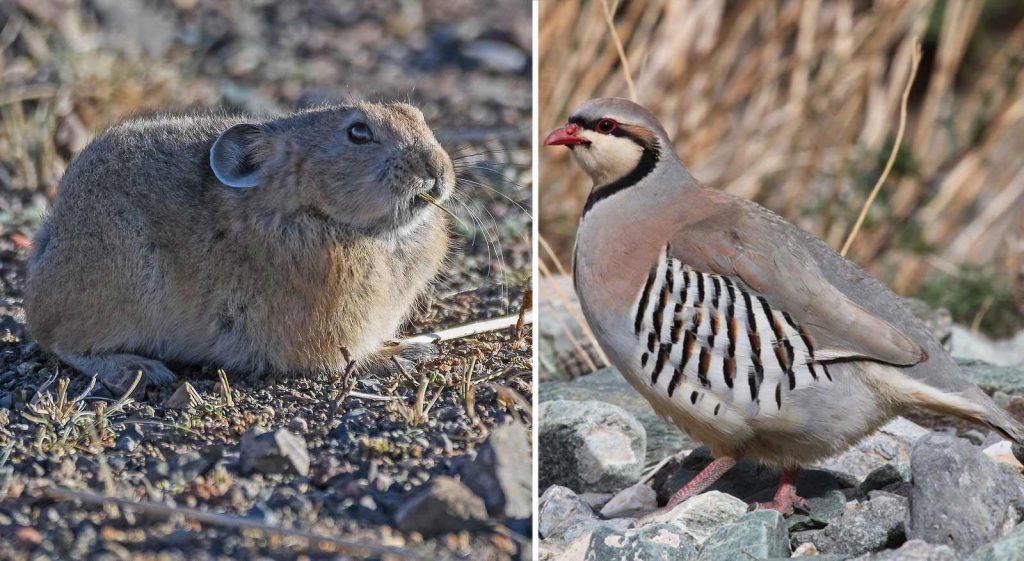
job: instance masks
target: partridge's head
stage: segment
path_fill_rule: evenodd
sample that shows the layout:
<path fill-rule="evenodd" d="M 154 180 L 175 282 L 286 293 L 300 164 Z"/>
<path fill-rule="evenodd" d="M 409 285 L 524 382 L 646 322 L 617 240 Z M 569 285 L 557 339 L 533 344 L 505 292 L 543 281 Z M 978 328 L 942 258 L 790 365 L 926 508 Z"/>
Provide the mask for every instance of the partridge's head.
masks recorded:
<path fill-rule="evenodd" d="M 654 116 L 647 110 L 634 102 L 620 98 L 597 98 L 584 103 L 570 117 L 563 127 L 554 130 L 545 138 L 544 145 L 561 145 L 569 147 L 578 164 L 590 175 L 596 186 L 606 185 L 637 174 L 647 175 L 657 163 L 662 151 L 671 151 L 668 135 Z"/>

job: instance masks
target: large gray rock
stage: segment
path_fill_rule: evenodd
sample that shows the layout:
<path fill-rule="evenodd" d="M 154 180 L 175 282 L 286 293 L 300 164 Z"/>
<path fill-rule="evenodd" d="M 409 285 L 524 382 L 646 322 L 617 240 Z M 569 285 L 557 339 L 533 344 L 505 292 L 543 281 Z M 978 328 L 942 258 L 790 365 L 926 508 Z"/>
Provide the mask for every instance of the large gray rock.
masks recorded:
<path fill-rule="evenodd" d="M 997 540 L 992 543 L 982 546 L 970 556 L 969 561 L 1024 561 L 1024 524 L 1021 524 L 1008 534 Z"/>
<path fill-rule="evenodd" d="M 781 472 L 764 466 L 752 460 L 741 460 L 714 484 L 709 489 L 727 493 L 746 502 L 767 501 L 772 499 L 781 477 Z M 659 504 L 665 504 L 672 495 L 712 461 L 712 457 L 706 446 L 695 450 L 682 461 L 673 460 L 665 464 L 653 477 L 653 487 L 658 493 Z M 857 485 L 857 481 L 841 474 L 819 469 L 803 469 L 797 478 L 797 492 L 803 497 L 810 499 L 827 496 L 833 491 L 851 488 Z M 822 503 L 822 507 L 830 506 Z"/>
<path fill-rule="evenodd" d="M 788 535 L 785 521 L 779 513 L 773 510 L 760 510 L 749 513 L 732 523 L 720 527 L 707 539 L 700 551 L 697 561 L 736 561 L 740 559 L 757 559 L 789 557 L 790 552 Z"/>
<path fill-rule="evenodd" d="M 660 523 L 648 525 L 638 529 L 628 530 L 619 530 L 604 526 L 595 529 L 591 534 L 589 547 L 585 559 L 587 561 L 635 560 L 654 561 L 685 561 L 696 557 L 698 551 L 690 539 L 676 525 Z"/>
<path fill-rule="evenodd" d="M 545 490 L 538 501 L 538 529 L 541 538 L 562 538 L 567 531 L 582 524 L 595 523 L 598 519 L 588 505 L 581 500 L 572 490 L 561 486 L 553 485 Z"/>
<path fill-rule="evenodd" d="M 911 447 L 918 439 L 930 433 L 927 429 L 901 417 L 897 417 L 841 454 L 827 459 L 820 463 L 821 467 L 852 476 L 858 479 L 864 479 L 872 471 L 888 463 L 904 463 L 909 461 Z"/>
<path fill-rule="evenodd" d="M 911 540 L 906 542 L 898 549 L 881 551 L 857 557 L 852 561 L 957 561 L 960 559 L 953 550 L 947 546 L 930 544 L 921 540 Z"/>
<path fill-rule="evenodd" d="M 719 528 L 726 524 L 732 523 L 744 515 L 747 509 L 746 503 L 729 495 L 716 491 L 710 491 L 691 498 L 678 505 L 670 511 L 659 513 L 649 519 L 644 520 L 645 525 L 662 524 L 667 524 L 675 526 L 683 532 L 699 547 Z"/>
<path fill-rule="evenodd" d="M 912 539 L 921 539 L 930 543 L 948 545 L 962 554 L 966 554 L 1006 533 L 1017 521 L 1016 505 L 1021 501 L 1020 492 L 1016 484 L 976 447 L 961 439 L 944 435 L 934 434 L 921 439 L 914 446 L 910 465 L 913 484 L 907 530 L 907 535 Z"/>
<path fill-rule="evenodd" d="M 642 472 L 646 445 L 646 434 L 643 426 L 625 410 L 607 403 L 595 401 L 559 401 L 542 402 L 539 409 L 540 426 L 539 435 L 539 476 L 541 489 L 557 483 L 577 491 L 615 492 L 637 482 Z"/>
<path fill-rule="evenodd" d="M 526 429 L 521 423 L 497 426 L 492 430 L 484 444 L 480 447 L 474 460 L 460 464 L 457 470 L 463 483 L 484 500 L 487 509 L 491 517 L 522 520 L 530 517 L 532 513 L 532 473 L 523 465 L 529 465 L 531 453 Z"/>
<path fill-rule="evenodd" d="M 546 382 L 539 398 L 541 402 L 556 400 L 594 400 L 606 402 L 618 406 L 632 414 L 645 428 L 647 439 L 646 465 L 652 465 L 665 458 L 681 451 L 695 448 L 699 445 L 672 423 L 658 416 L 647 401 L 629 385 L 619 372 L 613 368 L 605 368 L 570 382 Z"/>
<path fill-rule="evenodd" d="M 857 504 L 815 536 L 812 541 L 820 552 L 834 554 L 860 555 L 895 546 L 905 540 L 904 520 L 907 513 L 907 498 L 880 492 L 873 492 L 871 500 Z"/>

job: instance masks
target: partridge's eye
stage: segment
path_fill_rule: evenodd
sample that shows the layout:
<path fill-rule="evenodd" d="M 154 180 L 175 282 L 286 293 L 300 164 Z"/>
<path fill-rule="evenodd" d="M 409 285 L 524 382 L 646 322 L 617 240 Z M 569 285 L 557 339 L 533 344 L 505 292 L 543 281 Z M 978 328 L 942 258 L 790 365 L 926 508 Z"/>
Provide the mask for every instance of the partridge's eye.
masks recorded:
<path fill-rule="evenodd" d="M 598 121 L 595 127 L 596 131 L 603 134 L 608 134 L 614 131 L 618 127 L 618 123 L 612 119 L 605 118 Z"/>
<path fill-rule="evenodd" d="M 363 144 L 371 142 L 373 139 L 372 131 L 366 123 L 358 122 L 351 125 L 348 129 L 347 133 L 350 140 L 356 144 Z"/>

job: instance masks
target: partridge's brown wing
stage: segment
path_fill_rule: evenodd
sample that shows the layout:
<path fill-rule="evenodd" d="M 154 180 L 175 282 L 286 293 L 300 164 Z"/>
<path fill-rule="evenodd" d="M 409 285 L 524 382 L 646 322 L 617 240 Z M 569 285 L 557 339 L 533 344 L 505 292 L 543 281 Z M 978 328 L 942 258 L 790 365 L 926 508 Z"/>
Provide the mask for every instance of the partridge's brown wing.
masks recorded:
<path fill-rule="evenodd" d="M 761 207 L 716 191 L 701 188 L 700 195 L 711 198 L 716 210 L 693 223 L 683 220 L 670 242 L 669 255 L 697 271 L 716 274 L 735 280 L 763 297 L 769 307 L 789 316 L 808 338 L 816 360 L 865 359 L 900 366 L 917 364 L 928 357 L 921 346 L 894 326 L 871 313 L 829 283 L 805 248 L 788 231 L 793 226 Z"/>

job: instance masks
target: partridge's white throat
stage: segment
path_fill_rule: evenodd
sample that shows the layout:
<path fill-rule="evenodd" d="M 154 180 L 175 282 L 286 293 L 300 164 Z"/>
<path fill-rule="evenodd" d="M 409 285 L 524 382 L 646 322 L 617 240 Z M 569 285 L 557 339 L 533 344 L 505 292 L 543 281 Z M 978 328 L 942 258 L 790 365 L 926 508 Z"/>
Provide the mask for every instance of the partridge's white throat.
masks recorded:
<path fill-rule="evenodd" d="M 588 101 L 573 113 L 565 126 L 549 133 L 544 144 L 566 146 L 594 183 L 580 219 L 573 259 L 574 282 L 585 316 L 609 359 L 658 413 L 710 447 L 716 460 L 672 497 L 668 508 L 706 489 L 740 458 L 749 457 L 784 470 L 774 501 L 752 506 L 788 512 L 803 502 L 792 485 L 799 468 L 841 451 L 911 407 L 921 407 L 984 425 L 1017 442 L 1024 443 L 1024 428 L 969 381 L 935 338 L 892 291 L 819 240 L 756 203 L 699 185 L 676 155 L 667 133 L 650 112 L 626 99 L 604 98 Z"/>

